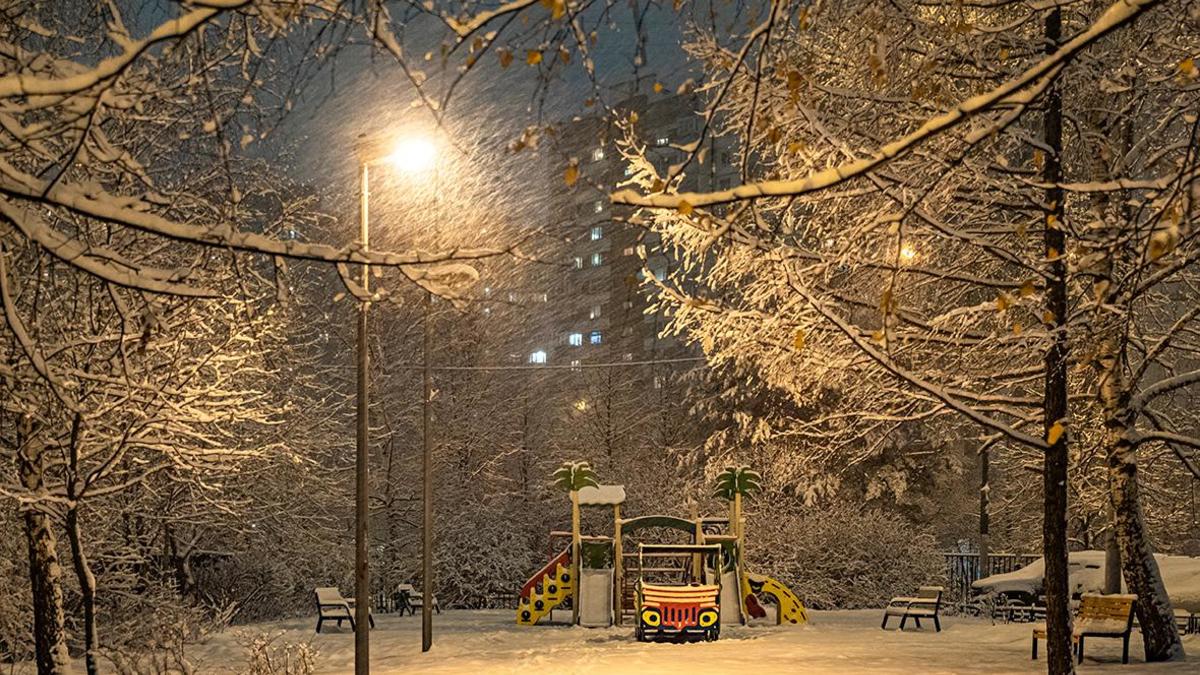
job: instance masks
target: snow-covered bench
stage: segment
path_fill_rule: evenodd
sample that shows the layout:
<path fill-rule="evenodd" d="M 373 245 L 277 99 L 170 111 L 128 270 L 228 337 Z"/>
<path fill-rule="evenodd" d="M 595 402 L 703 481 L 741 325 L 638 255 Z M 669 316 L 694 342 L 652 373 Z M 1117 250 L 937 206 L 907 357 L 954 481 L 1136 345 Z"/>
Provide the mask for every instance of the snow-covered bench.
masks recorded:
<path fill-rule="evenodd" d="M 343 620 L 348 620 L 352 630 L 356 630 L 355 619 L 355 601 L 351 598 L 346 598 L 341 595 L 339 589 L 331 587 L 315 588 L 315 597 L 318 613 L 318 618 L 315 632 L 320 633 L 324 619 L 335 620 L 340 628 Z M 368 611 L 368 617 L 371 628 L 375 626 L 373 617 Z"/>
<path fill-rule="evenodd" d="M 1185 635 L 1195 633 L 1200 633 L 1200 614 L 1193 613 L 1185 609 L 1175 609 L 1174 614 L 1179 633 Z"/>
<path fill-rule="evenodd" d="M 424 602 L 422 593 L 415 588 L 412 584 L 399 584 L 396 589 L 399 602 L 398 607 L 401 614 L 407 609 L 411 615 L 423 607 Z M 432 607 L 436 612 L 440 614 L 440 606 L 437 597 L 433 596 Z"/>
<path fill-rule="evenodd" d="M 892 598 L 885 609 L 881 628 L 886 629 L 890 616 L 900 616 L 900 630 L 904 629 L 905 623 L 909 618 L 913 619 L 919 629 L 920 627 L 920 618 L 932 618 L 934 622 L 936 631 L 940 632 L 940 625 L 939 614 L 942 595 L 944 591 L 943 587 L 935 586 L 920 586 L 916 597 L 900 597 Z"/>
<path fill-rule="evenodd" d="M 1119 638 L 1123 640 L 1123 650 L 1122 663 L 1128 663 L 1129 642 L 1134 618 L 1133 610 L 1136 596 L 1127 594 L 1102 595 L 1098 594 L 1082 594 L 1077 616 L 1074 621 L 1072 638 L 1079 663 L 1083 661 L 1085 637 Z M 1034 628 L 1032 635 L 1032 658 L 1036 660 L 1038 656 L 1038 640 L 1047 638 L 1046 628 Z"/>

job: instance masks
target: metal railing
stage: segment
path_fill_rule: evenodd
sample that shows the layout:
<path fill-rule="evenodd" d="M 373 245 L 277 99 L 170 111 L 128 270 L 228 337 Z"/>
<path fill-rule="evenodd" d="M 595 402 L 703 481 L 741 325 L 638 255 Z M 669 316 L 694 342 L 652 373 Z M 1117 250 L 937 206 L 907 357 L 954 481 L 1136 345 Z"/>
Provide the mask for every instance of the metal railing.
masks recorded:
<path fill-rule="evenodd" d="M 988 554 L 988 570 L 981 569 L 979 553 L 963 552 L 944 552 L 947 580 L 945 602 L 960 608 L 971 599 L 971 584 L 980 579 L 991 575 L 1012 572 L 1040 559 L 1039 554 L 995 553 Z"/>

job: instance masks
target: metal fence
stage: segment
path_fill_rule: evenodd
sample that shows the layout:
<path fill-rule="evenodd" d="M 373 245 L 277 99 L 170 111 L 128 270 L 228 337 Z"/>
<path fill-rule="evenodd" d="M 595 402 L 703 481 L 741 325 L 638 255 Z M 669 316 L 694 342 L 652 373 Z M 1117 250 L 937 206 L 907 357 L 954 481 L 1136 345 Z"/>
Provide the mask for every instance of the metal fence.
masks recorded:
<path fill-rule="evenodd" d="M 1014 571 L 1042 558 L 1037 554 L 991 553 L 988 557 L 988 570 L 982 570 L 978 553 L 945 552 L 947 582 L 945 603 L 962 607 L 971 597 L 970 587 L 973 582 L 987 576 Z"/>

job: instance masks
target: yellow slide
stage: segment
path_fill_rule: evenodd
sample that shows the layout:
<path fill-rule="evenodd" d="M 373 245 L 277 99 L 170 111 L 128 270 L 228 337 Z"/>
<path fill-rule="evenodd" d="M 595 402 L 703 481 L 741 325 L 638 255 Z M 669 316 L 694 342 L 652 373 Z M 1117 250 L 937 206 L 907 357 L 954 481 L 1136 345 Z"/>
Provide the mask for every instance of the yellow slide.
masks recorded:
<path fill-rule="evenodd" d="M 522 625 L 534 625 L 571 597 L 574 589 L 574 581 L 571 577 L 571 563 L 570 559 L 571 547 L 567 547 L 527 581 L 521 589 L 517 613 L 517 624 Z"/>
<path fill-rule="evenodd" d="M 787 587 L 776 579 L 767 576 L 746 572 L 742 580 L 742 594 L 746 615 L 752 617 L 761 617 L 767 615 L 755 596 L 760 594 L 773 596 L 778 609 L 777 623 L 804 624 L 808 619 L 804 606 L 797 596 Z"/>

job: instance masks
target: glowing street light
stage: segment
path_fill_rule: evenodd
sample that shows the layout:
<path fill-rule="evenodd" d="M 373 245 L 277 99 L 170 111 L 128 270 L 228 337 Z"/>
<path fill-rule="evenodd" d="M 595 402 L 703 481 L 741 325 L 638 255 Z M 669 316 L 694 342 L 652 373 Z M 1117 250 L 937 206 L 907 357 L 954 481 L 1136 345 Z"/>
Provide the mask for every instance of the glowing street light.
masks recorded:
<path fill-rule="evenodd" d="M 393 166 L 405 172 L 414 173 L 424 172 L 433 166 L 436 160 L 437 150 L 435 146 L 430 140 L 420 137 L 413 137 L 403 139 L 395 144 L 390 154 L 384 159 Z"/>
<path fill-rule="evenodd" d="M 355 675 L 369 675 L 369 620 L 370 584 L 368 546 L 369 451 L 368 447 L 369 419 L 367 320 L 369 305 L 369 263 L 362 265 L 361 288 L 367 299 L 359 303 L 356 352 L 357 374 L 355 504 L 355 638 Z M 424 305 L 423 338 L 423 546 L 422 554 L 423 586 L 422 651 L 428 651 L 432 641 L 432 502 L 431 371 L 429 359 L 431 340 L 429 316 L 430 295 L 427 291 Z M 414 173 L 424 172 L 434 166 L 437 155 L 435 144 L 423 137 L 408 137 L 390 145 L 361 137 L 355 148 L 359 160 L 360 202 L 360 243 L 364 251 L 369 248 L 369 173 L 371 165 L 385 162 L 405 172 Z"/>

